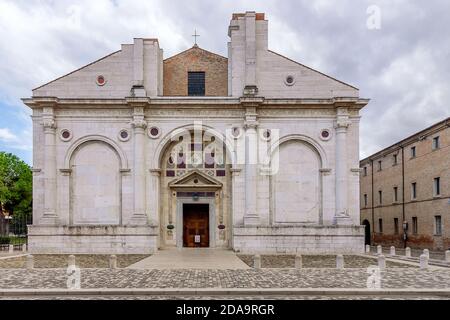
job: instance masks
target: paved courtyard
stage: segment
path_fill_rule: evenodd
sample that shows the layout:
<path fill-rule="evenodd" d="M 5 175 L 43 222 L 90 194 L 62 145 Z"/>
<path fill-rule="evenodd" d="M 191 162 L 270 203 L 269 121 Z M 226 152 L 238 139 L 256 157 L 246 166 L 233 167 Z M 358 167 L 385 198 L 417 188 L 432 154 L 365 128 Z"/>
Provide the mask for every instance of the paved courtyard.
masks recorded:
<path fill-rule="evenodd" d="M 31 270 L 24 269 L 25 256 L 0 259 L 0 299 L 10 298 L 19 299 L 136 299 L 140 300 L 189 299 L 292 299 L 304 300 L 343 299 L 375 300 L 380 299 L 448 299 L 450 295 L 449 291 L 445 296 L 436 295 L 434 290 L 430 293 L 398 295 L 390 293 L 389 295 L 366 294 L 368 274 L 367 267 L 376 265 L 376 257 L 356 255 L 345 255 L 345 269 L 335 269 L 336 255 L 303 255 L 303 269 L 294 269 L 294 255 L 262 255 L 262 269 L 252 268 L 253 255 L 236 255 L 231 251 L 198 250 L 189 252 L 182 250 L 165 250 L 151 256 L 145 255 L 118 255 L 118 269 L 108 269 L 108 255 L 76 255 L 76 264 L 81 267 L 81 289 L 92 290 L 113 290 L 114 292 L 100 294 L 93 292 L 77 295 L 53 293 L 49 296 L 47 291 L 36 296 L 19 293 L 13 296 L 8 296 L 8 290 L 67 290 L 67 255 L 35 255 L 35 268 Z M 419 269 L 416 263 L 409 262 L 387 261 L 387 268 L 381 272 L 381 290 L 407 289 L 408 291 L 430 289 L 450 290 L 450 268 L 439 268 Z M 319 289 L 313 294 L 298 294 L 298 290 Z M 155 290 L 151 293 L 135 292 L 132 290 Z M 330 294 L 320 290 L 338 290 L 338 293 Z M 352 290 L 363 290 L 356 296 Z M 237 290 L 245 290 L 240 294 L 236 294 Z M 342 290 L 349 293 L 341 294 Z M 184 291 L 192 292 L 186 295 Z"/>
<path fill-rule="evenodd" d="M 202 248 L 184 248 L 180 249 L 168 249 L 160 250 L 153 255 L 129 266 L 127 268 L 140 269 L 214 269 L 218 270 L 223 269 L 247 269 L 250 267 L 240 259 L 239 259 L 233 251 L 229 250 Z"/>
<path fill-rule="evenodd" d="M 182 269 L 177 270 L 133 269 L 81 269 L 81 288 L 87 289 L 102 288 L 365 288 L 368 276 L 367 270 L 362 268 L 354 269 L 333 269 L 324 268 L 320 269 L 252 269 L 230 270 L 204 270 Z M 381 288 L 427 288 L 450 289 L 450 269 L 423 270 L 412 268 L 391 268 L 381 272 Z M 0 274 L 0 289 L 19 289 L 67 288 L 67 274 L 65 269 L 36 269 L 29 271 L 22 269 L 3 269 Z"/>

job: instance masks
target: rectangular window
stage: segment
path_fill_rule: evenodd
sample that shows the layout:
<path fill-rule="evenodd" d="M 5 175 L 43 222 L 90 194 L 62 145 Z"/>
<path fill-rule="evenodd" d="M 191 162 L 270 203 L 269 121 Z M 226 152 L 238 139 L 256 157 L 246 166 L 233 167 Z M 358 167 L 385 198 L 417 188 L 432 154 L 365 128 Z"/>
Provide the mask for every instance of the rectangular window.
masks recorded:
<path fill-rule="evenodd" d="M 399 222 L 398 218 L 394 218 L 394 230 L 395 234 L 399 234 L 399 227 L 398 220 Z"/>
<path fill-rule="evenodd" d="M 394 187 L 393 190 L 393 200 L 394 202 L 398 202 L 398 187 Z"/>
<path fill-rule="evenodd" d="M 188 95 L 191 96 L 205 96 L 205 72 L 188 72 Z"/>
<path fill-rule="evenodd" d="M 433 190 L 434 196 L 439 196 L 440 194 L 440 177 L 436 177 L 435 179 L 434 177 Z"/>
<path fill-rule="evenodd" d="M 435 235 L 442 235 L 442 221 L 441 216 L 435 216 Z"/>
<path fill-rule="evenodd" d="M 378 222 L 379 222 L 379 233 L 382 233 L 383 231 L 383 222 L 381 218 L 380 218 Z"/>
<path fill-rule="evenodd" d="M 439 136 L 437 136 L 433 138 L 432 143 L 432 149 L 435 150 L 439 148 L 440 146 L 440 141 Z"/>
<path fill-rule="evenodd" d="M 379 204 L 382 205 L 382 191 L 380 190 L 378 191 L 379 197 Z"/>
<path fill-rule="evenodd" d="M 397 154 L 394 154 L 393 157 L 393 164 L 394 166 L 398 164 L 398 158 Z"/>
<path fill-rule="evenodd" d="M 368 198 L 367 194 L 364 194 L 364 207 L 367 207 L 368 205 Z"/>
<path fill-rule="evenodd" d="M 363 170 L 363 176 L 367 176 L 367 167 L 364 167 Z"/>
<path fill-rule="evenodd" d="M 382 161 L 380 161 L 382 160 L 378 161 L 378 171 L 381 171 L 382 169 Z"/>
<path fill-rule="evenodd" d="M 411 158 L 415 158 L 416 156 L 416 148 L 414 145 L 412 148 L 411 146 L 410 152 Z"/>
<path fill-rule="evenodd" d="M 411 184 L 411 199 L 413 200 L 417 198 L 417 186 L 416 182 L 415 182 Z"/>
<path fill-rule="evenodd" d="M 418 222 L 417 217 L 412 217 L 413 230 L 413 234 L 418 234 Z"/>

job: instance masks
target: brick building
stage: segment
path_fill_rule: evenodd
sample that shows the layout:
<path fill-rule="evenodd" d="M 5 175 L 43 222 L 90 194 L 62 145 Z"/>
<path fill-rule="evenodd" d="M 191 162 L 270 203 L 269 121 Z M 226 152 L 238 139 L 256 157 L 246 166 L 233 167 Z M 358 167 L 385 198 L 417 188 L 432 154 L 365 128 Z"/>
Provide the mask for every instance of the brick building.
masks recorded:
<path fill-rule="evenodd" d="M 437 250 L 450 248 L 450 117 L 411 136 L 360 161 L 361 174 L 360 187 L 361 223 L 366 226 L 366 243 L 386 245 L 394 245 L 399 247 L 408 246 L 414 248 L 428 248 Z"/>

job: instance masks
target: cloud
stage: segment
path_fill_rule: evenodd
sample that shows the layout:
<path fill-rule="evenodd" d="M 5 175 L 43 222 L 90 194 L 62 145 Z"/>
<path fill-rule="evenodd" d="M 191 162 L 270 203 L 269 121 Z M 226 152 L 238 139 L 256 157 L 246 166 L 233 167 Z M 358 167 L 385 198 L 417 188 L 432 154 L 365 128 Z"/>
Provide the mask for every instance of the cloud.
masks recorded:
<path fill-rule="evenodd" d="M 0 48 L 0 127 L 9 128 L 11 134 L 18 136 L 24 146 L 31 145 L 31 135 L 23 135 L 23 128 L 31 131 L 30 111 L 18 99 L 31 95 L 31 89 L 119 49 L 121 43 L 132 43 L 134 37 L 155 37 L 159 39 L 165 58 L 190 47 L 194 41 L 191 36 L 195 28 L 199 33 L 199 46 L 227 56 L 227 27 L 232 13 L 253 10 L 266 13 L 269 24 L 269 47 L 273 50 L 339 79 L 360 88 L 361 97 L 372 99 L 370 103 L 362 112 L 360 145 L 361 157 L 367 156 L 450 115 L 448 83 L 450 79 L 450 33 L 446 32 L 450 2 L 443 0 L 422 1 L 418 0 L 384 0 L 298 1 L 254 0 L 243 1 L 209 0 L 148 1 L 104 0 L 54 1 L 4 0 L 0 3 L 0 36 L 3 44 Z M 377 5 L 381 11 L 381 30 L 369 30 L 366 25 L 367 7 Z M 5 141 L 0 138 L 0 149 Z"/>
<path fill-rule="evenodd" d="M 11 132 L 8 128 L 0 128 L 0 140 L 7 142 L 17 141 L 18 139 L 16 135 Z"/>

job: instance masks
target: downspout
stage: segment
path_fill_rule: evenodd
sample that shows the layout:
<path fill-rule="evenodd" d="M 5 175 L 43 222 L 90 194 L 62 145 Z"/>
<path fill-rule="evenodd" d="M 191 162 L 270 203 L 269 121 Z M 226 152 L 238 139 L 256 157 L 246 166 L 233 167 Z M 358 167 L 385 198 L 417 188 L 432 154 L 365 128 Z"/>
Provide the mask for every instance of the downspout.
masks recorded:
<path fill-rule="evenodd" d="M 402 227 L 406 220 L 405 215 L 405 172 L 404 163 L 405 165 L 404 156 L 404 148 L 405 147 L 401 146 L 402 158 Z M 404 231 L 403 237 L 404 247 L 405 249 L 407 246 L 407 231 L 406 229 L 402 230 Z"/>
<path fill-rule="evenodd" d="M 373 171 L 374 171 L 373 163 L 373 159 L 370 160 L 371 164 L 371 204 L 372 222 L 372 246 L 374 243 L 375 228 L 374 215 L 374 175 Z"/>

